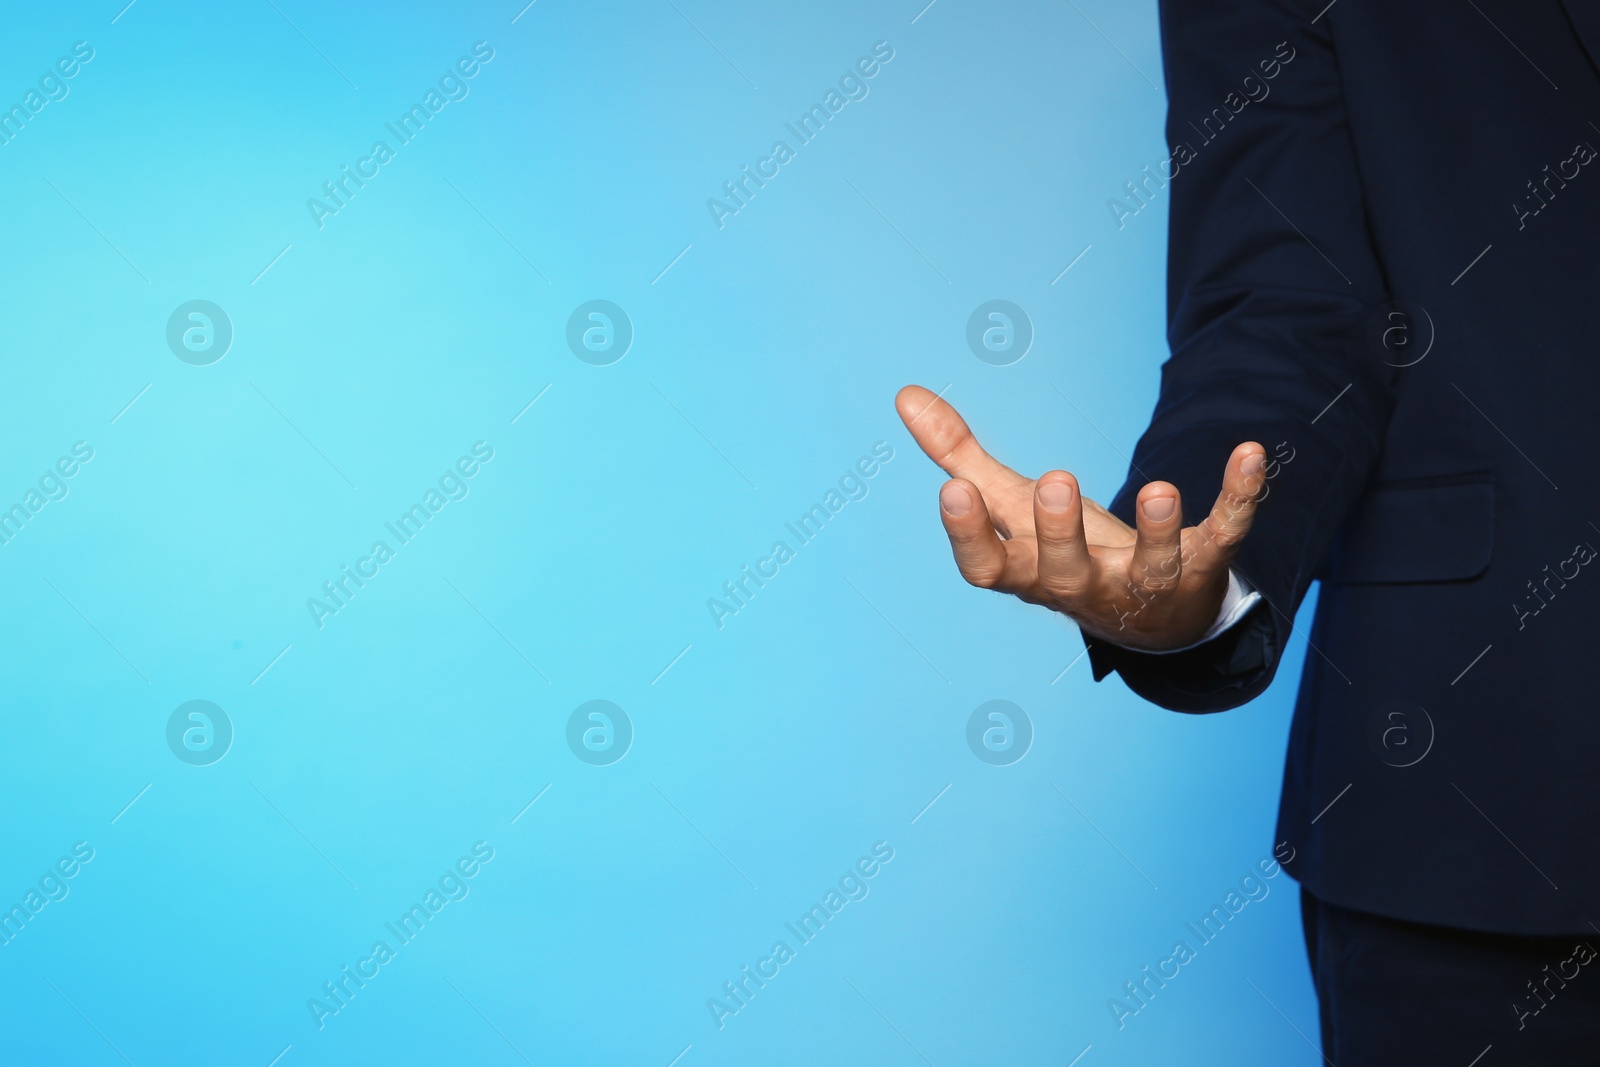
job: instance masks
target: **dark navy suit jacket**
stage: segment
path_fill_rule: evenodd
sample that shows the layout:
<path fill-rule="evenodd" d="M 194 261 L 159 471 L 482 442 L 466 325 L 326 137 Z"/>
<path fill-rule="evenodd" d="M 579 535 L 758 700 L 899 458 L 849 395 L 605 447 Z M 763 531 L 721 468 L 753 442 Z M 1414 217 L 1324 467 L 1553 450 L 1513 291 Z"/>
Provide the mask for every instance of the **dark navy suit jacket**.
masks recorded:
<path fill-rule="evenodd" d="M 1291 638 L 1292 618 L 1314 579 L 1321 584 L 1289 745 L 1277 836 L 1296 851 L 1286 869 L 1325 901 L 1396 918 L 1513 934 L 1594 933 L 1600 913 L 1600 483 L 1600 0 L 1165 0 L 1161 6 L 1172 160 L 1144 194 L 1170 196 L 1169 342 L 1156 409 L 1111 510 L 1131 524 L 1136 490 L 1150 479 L 1175 483 L 1193 523 L 1216 496 L 1229 451 L 1252 438 L 1280 456 L 1256 521 L 1234 564 L 1265 600 L 1234 629 L 1195 650 L 1158 657 L 1093 641 L 1089 651 L 1097 680 L 1114 669 L 1136 693 L 1175 711 L 1218 712 L 1250 700 L 1268 685 Z"/>

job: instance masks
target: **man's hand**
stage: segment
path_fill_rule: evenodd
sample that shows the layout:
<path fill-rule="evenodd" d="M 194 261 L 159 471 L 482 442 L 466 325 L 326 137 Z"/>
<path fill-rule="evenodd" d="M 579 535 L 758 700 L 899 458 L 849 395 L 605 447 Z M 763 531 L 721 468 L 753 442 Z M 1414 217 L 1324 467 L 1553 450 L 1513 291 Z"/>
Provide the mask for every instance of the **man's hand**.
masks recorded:
<path fill-rule="evenodd" d="M 1150 482 L 1137 493 L 1137 529 L 1132 529 L 1094 501 L 1082 498 L 1074 475 L 1058 469 L 1032 481 L 985 453 L 958 412 L 927 389 L 911 384 L 898 392 L 896 408 L 922 450 L 952 477 L 940 490 L 941 515 L 961 574 L 973 585 L 1009 593 L 1071 616 L 1087 634 L 1121 646 L 1152 651 L 1180 648 L 1199 640 L 1215 619 L 1228 586 L 1228 565 L 1250 526 L 1265 483 L 1265 449 L 1254 441 L 1238 445 L 1225 466 L 1221 492 L 1207 517 L 1197 526 L 1184 528 L 1178 490 L 1168 482 Z"/>

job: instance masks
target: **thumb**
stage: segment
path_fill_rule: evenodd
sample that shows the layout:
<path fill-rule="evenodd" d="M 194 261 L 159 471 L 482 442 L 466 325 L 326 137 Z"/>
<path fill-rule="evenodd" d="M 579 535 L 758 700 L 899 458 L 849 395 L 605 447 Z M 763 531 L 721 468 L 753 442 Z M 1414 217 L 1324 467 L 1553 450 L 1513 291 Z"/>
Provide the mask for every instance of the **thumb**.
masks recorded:
<path fill-rule="evenodd" d="M 1225 565 L 1237 554 L 1239 546 L 1251 528 L 1259 505 L 1267 496 L 1266 452 L 1263 446 L 1255 442 L 1245 442 L 1233 451 L 1225 468 L 1222 488 L 1210 512 L 1197 529 L 1199 542 L 1191 556 L 1190 569 L 1202 574 L 1208 574 Z"/>

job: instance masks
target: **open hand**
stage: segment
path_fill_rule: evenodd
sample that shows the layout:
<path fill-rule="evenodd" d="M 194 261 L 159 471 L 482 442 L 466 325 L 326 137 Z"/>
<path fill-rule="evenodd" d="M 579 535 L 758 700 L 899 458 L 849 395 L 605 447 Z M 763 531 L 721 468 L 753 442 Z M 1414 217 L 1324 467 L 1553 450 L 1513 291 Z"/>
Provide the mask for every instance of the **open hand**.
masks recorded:
<path fill-rule="evenodd" d="M 1184 528 L 1178 488 L 1164 481 L 1149 482 L 1137 494 L 1137 528 L 1131 528 L 1099 504 L 1082 497 L 1073 474 L 1056 469 L 1033 481 L 990 457 L 954 408 L 925 388 L 909 384 L 897 394 L 896 408 L 921 449 L 952 478 L 940 490 L 941 515 L 960 571 L 970 584 L 1008 593 L 1072 617 L 1087 634 L 1120 646 L 1151 651 L 1180 648 L 1199 640 L 1215 619 L 1228 586 L 1228 565 L 1248 531 L 1265 485 L 1265 448 L 1249 441 L 1235 448 L 1224 469 L 1221 491 L 1209 514 L 1196 526 Z"/>

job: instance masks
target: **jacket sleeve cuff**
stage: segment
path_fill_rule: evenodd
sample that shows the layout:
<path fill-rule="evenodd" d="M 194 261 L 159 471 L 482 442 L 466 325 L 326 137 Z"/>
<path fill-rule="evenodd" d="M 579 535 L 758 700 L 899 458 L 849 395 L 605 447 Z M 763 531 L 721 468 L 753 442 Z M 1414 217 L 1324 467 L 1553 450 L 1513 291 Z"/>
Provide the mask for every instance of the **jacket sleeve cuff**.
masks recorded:
<path fill-rule="evenodd" d="M 1273 608 L 1259 593 L 1249 593 L 1253 599 L 1236 622 L 1211 639 L 1184 650 L 1156 653 L 1125 648 L 1085 636 L 1089 660 L 1096 682 L 1116 671 L 1131 691 L 1155 704 L 1175 710 L 1201 713 L 1227 710 L 1248 702 L 1266 688 L 1282 650 L 1277 647 L 1279 632 L 1272 619 Z"/>

